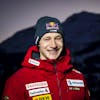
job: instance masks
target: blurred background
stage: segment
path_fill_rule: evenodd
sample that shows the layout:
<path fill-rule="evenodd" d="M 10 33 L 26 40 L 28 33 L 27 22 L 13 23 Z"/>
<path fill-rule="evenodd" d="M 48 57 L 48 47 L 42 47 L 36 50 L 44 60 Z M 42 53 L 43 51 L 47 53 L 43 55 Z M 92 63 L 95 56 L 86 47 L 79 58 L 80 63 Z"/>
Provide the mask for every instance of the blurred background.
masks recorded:
<path fill-rule="evenodd" d="M 34 45 L 34 41 L 33 41 L 35 30 L 34 26 L 35 26 L 37 20 L 41 17 L 46 16 L 50 16 L 58 18 L 62 23 L 62 25 L 64 29 L 65 41 L 65 45 L 70 49 L 72 58 L 72 62 L 77 69 L 83 73 L 87 81 L 91 95 L 91 100 L 99 100 L 100 98 L 100 46 L 100 1 L 98 0 L 8 0 L 10 1 L 4 0 L 0 0 L 0 98 L 2 95 L 2 91 L 4 87 L 5 83 L 6 80 L 15 72 L 23 66 L 20 65 L 25 55 L 27 50 L 30 46 Z"/>
<path fill-rule="evenodd" d="M 37 19 L 41 17 L 46 15 L 55 17 L 59 18 L 62 22 L 66 20 L 68 17 L 74 13 L 80 12 L 86 10 L 84 11 L 88 11 L 96 13 L 100 13 L 100 0 L 8 0 L 10 1 L 4 0 L 0 0 L 0 42 L 1 42 L 14 34 L 16 31 L 21 30 L 28 27 L 32 26 L 36 23 Z"/>

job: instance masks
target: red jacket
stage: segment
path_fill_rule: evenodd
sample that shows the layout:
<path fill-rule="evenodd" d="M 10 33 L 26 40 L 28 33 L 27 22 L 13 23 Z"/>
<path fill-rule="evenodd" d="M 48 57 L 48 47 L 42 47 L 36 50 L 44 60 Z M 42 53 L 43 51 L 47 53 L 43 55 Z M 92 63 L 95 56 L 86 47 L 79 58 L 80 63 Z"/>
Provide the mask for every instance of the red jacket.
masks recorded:
<path fill-rule="evenodd" d="M 22 62 L 23 67 L 8 79 L 6 83 L 3 95 L 3 98 L 7 98 L 4 100 L 89 100 L 89 94 L 85 79 L 84 78 L 83 74 L 76 70 L 74 68 L 70 61 L 71 60 L 69 54 L 70 54 L 68 50 L 66 50 L 66 55 L 61 57 L 57 60 L 36 60 L 32 57 L 33 51 L 36 53 L 38 53 L 38 51 L 37 47 L 33 46 L 28 50 L 28 51 L 24 59 L 23 64 Z"/>

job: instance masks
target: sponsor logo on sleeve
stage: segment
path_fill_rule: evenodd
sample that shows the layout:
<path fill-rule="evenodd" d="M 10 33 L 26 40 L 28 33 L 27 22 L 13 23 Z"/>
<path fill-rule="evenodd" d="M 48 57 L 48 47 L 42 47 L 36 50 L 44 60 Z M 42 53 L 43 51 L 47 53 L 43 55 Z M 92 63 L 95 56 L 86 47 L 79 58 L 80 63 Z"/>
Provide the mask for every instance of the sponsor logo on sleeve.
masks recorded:
<path fill-rule="evenodd" d="M 33 59 L 29 58 L 28 63 L 38 66 L 40 65 L 40 62 Z"/>

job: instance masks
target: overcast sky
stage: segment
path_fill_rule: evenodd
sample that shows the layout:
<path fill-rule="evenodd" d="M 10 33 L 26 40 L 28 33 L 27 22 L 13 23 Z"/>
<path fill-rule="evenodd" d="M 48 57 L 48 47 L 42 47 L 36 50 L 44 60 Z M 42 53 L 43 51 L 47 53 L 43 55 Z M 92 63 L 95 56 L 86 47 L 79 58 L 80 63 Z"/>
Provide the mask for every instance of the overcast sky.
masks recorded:
<path fill-rule="evenodd" d="M 75 13 L 78 13 L 82 11 L 87 11 L 100 14 L 100 0 L 0 0 L 0 43 L 9 37 L 11 37 L 14 33 L 18 31 L 35 25 L 37 20 L 41 17 L 46 15 L 58 18 L 61 22 L 62 22 L 70 16 Z"/>

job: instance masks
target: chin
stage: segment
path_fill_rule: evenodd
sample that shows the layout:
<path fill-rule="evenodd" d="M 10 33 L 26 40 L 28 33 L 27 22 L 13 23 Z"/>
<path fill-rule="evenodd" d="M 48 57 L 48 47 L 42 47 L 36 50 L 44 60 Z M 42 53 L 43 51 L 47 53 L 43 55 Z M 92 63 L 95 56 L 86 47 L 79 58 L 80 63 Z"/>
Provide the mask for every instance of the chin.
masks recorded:
<path fill-rule="evenodd" d="M 58 57 L 49 57 L 49 59 L 54 60 L 58 59 L 56 58 Z"/>

